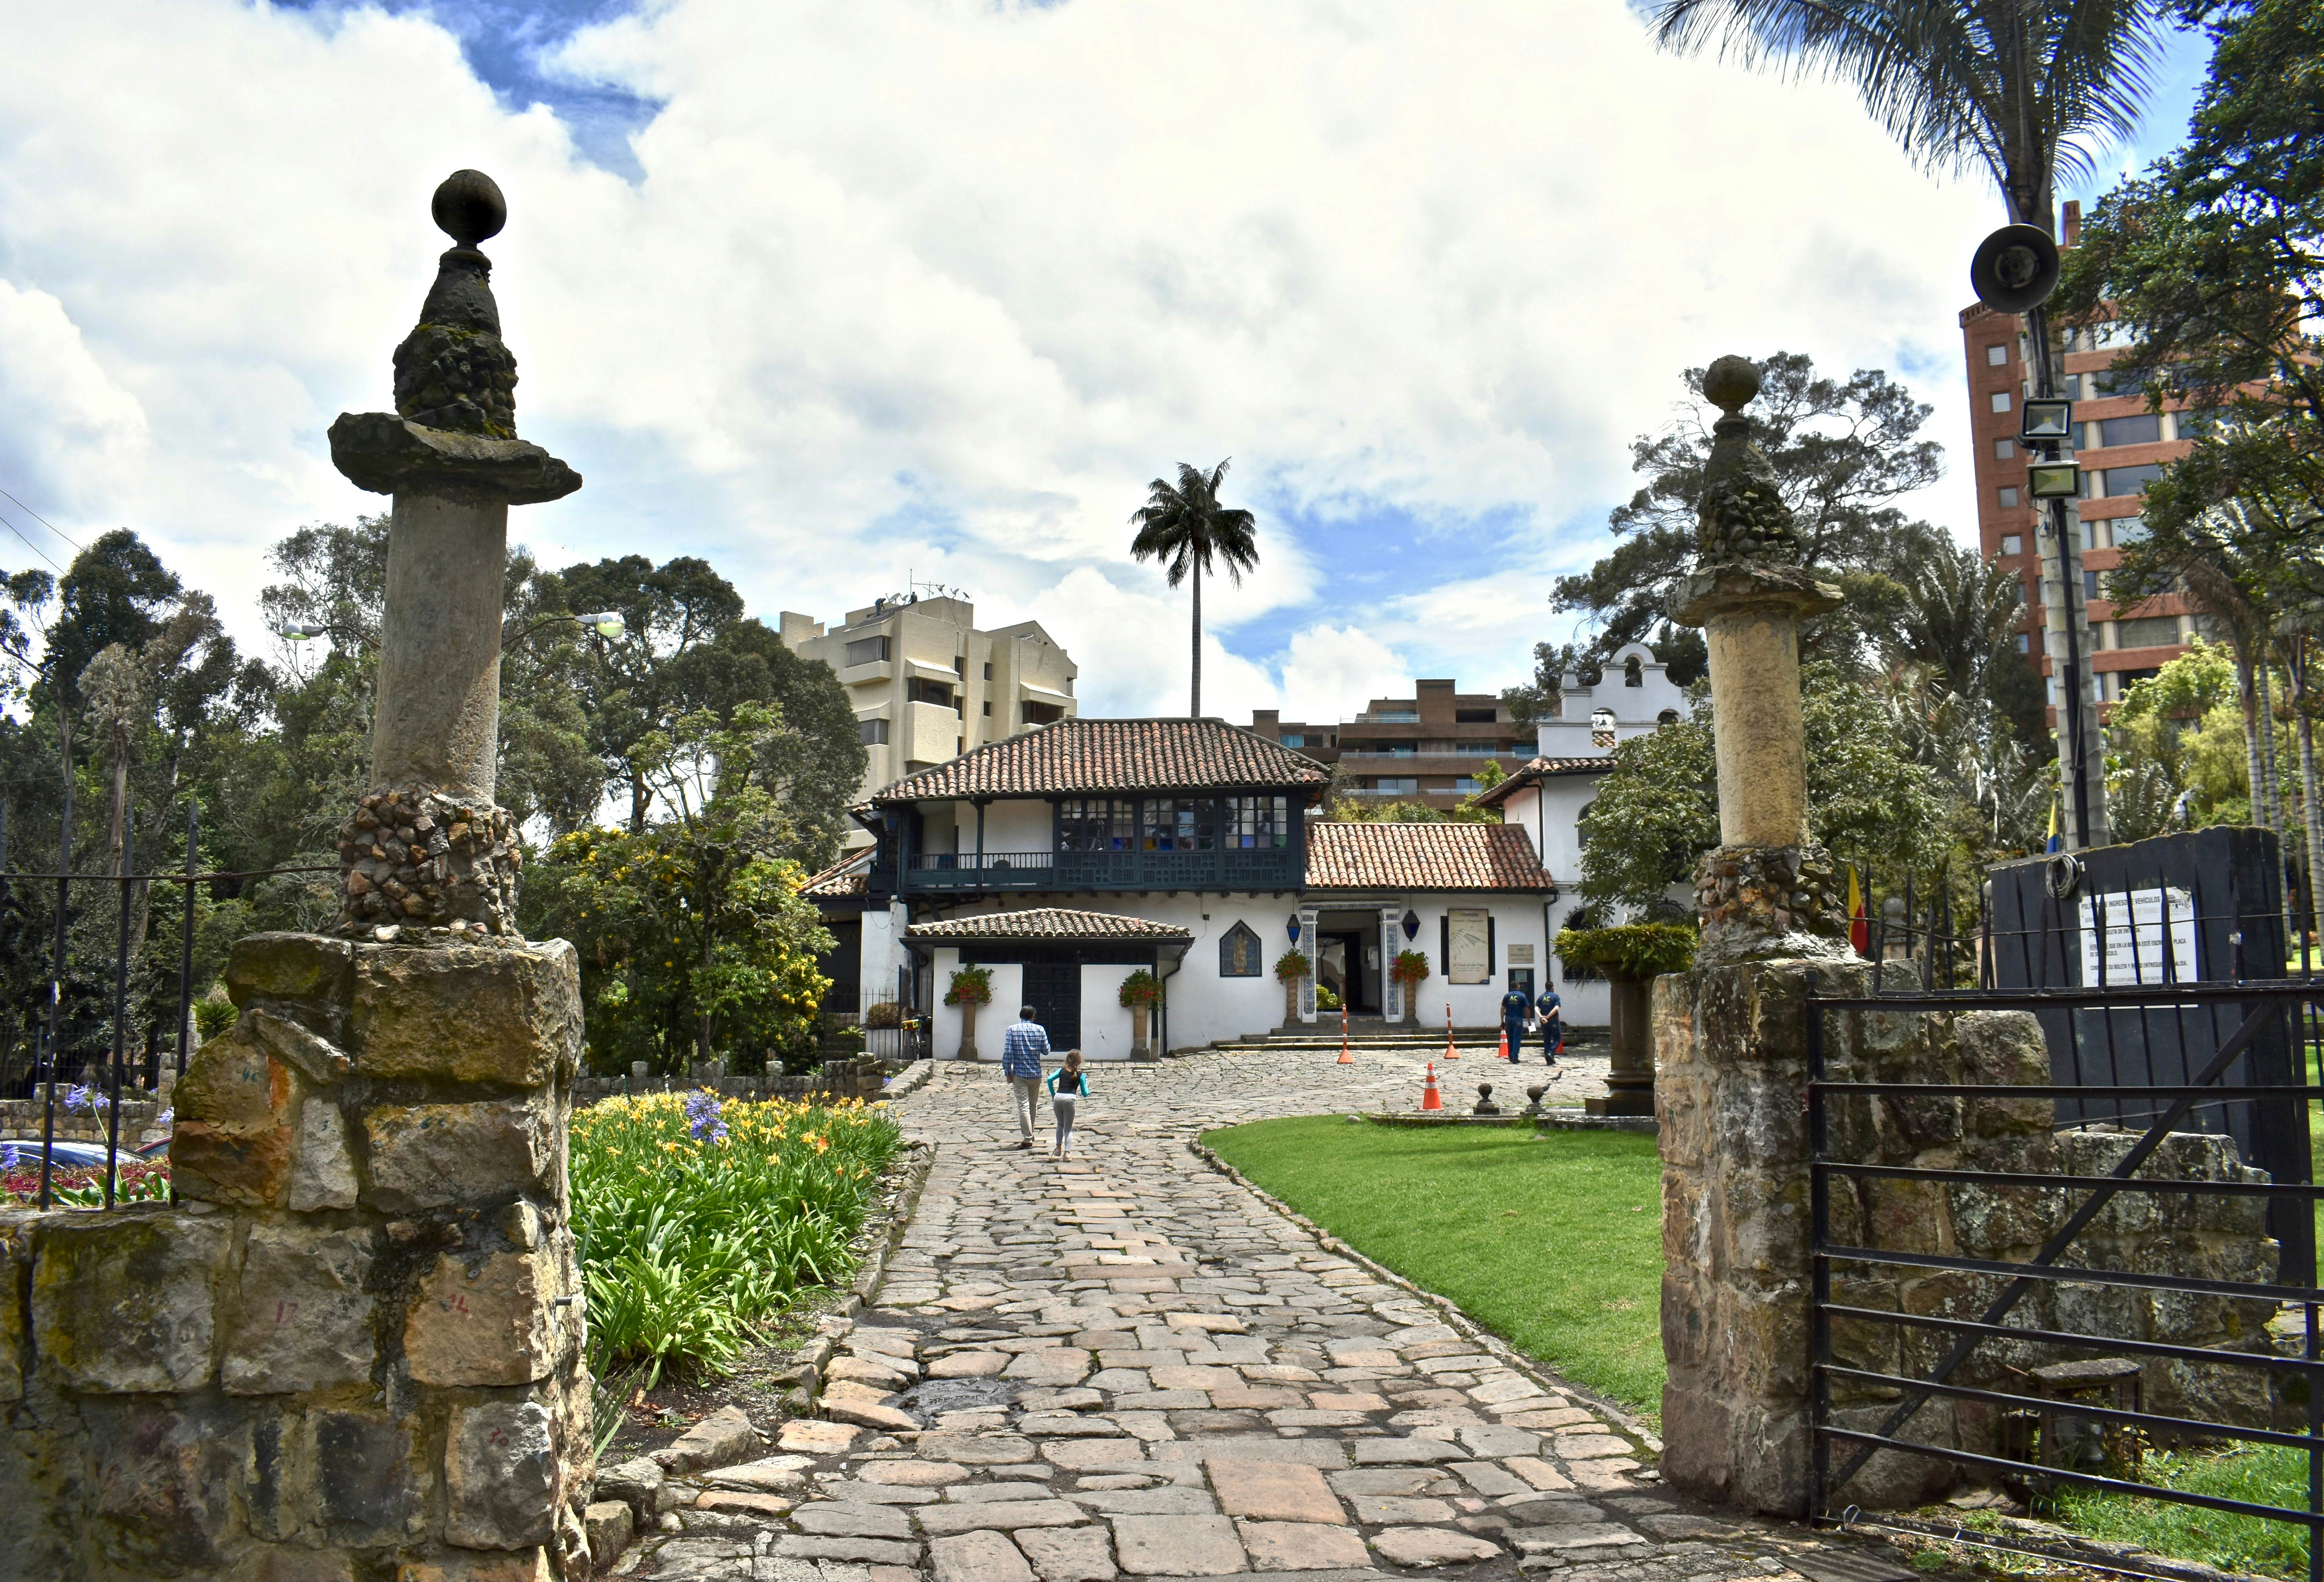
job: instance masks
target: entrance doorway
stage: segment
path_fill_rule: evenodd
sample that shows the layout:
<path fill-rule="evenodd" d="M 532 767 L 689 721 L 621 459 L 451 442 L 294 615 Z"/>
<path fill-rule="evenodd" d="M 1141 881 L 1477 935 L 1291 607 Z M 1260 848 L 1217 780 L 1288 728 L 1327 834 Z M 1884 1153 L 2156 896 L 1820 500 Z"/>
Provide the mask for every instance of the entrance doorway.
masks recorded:
<path fill-rule="evenodd" d="M 1380 1016 L 1383 1005 L 1379 913 L 1337 912 L 1319 913 L 1317 979 L 1342 998 L 1351 1015 Z"/>
<path fill-rule="evenodd" d="M 1023 1002 L 1034 1007 L 1035 1017 L 1046 1029 L 1052 1047 L 1060 1053 L 1081 1045 L 1081 965 L 1078 960 L 1061 961 L 1027 961 L 1022 967 Z"/>

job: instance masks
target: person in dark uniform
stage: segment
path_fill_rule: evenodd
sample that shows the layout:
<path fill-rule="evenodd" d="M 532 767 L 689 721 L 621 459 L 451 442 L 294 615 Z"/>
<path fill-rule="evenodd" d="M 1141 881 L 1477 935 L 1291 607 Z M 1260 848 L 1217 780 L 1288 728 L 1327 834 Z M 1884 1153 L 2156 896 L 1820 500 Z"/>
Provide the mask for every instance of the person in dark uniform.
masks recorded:
<path fill-rule="evenodd" d="M 1509 1053 L 1508 1059 L 1514 1063 L 1521 1062 L 1522 1046 L 1531 1005 L 1526 991 L 1513 982 L 1501 1003 L 1505 1036 Z"/>
<path fill-rule="evenodd" d="M 1534 1008 L 1539 1021 L 1544 1054 L 1547 1063 L 1555 1065 L 1563 1045 L 1562 1001 L 1554 988 L 1545 988 L 1535 1003 Z"/>

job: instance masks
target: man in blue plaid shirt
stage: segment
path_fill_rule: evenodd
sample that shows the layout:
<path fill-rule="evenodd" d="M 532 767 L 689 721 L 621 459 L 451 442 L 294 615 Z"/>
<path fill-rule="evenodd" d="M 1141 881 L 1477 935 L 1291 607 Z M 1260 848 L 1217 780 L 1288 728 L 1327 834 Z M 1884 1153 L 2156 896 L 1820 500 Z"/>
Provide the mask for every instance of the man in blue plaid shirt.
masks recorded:
<path fill-rule="evenodd" d="M 1024 1006 L 1001 1036 L 1001 1076 L 1009 1079 L 1009 1097 L 1015 1099 L 1019 1129 L 1026 1137 L 1017 1147 L 1032 1147 L 1032 1122 L 1035 1106 L 1041 1102 L 1041 1057 L 1048 1053 L 1048 1030 L 1032 1019 L 1032 1006 Z"/>
<path fill-rule="evenodd" d="M 1046 1029 L 1035 1020 L 1036 1008 L 1030 1005 L 1021 1007 L 1019 1019 L 1004 1030 L 1001 1060 L 1004 1076 L 1010 1083 L 1022 1137 L 1019 1148 L 1029 1150 L 1033 1146 L 1036 1110 L 1043 1083 L 1042 1060 L 1052 1053 Z"/>

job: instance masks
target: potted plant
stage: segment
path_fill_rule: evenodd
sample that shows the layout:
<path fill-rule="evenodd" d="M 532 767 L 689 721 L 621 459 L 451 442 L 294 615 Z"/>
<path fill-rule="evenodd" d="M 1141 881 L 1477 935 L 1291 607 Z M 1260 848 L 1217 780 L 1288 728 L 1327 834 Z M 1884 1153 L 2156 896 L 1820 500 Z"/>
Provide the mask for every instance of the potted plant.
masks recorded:
<path fill-rule="evenodd" d="M 990 1003 L 991 997 L 991 977 L 990 969 L 982 966 L 969 966 L 957 969 L 952 973 L 943 1003 L 959 1007 L 962 1015 L 962 1040 L 957 1058 L 973 1061 L 980 1058 L 975 1044 L 976 1013 L 979 1007 Z"/>
<path fill-rule="evenodd" d="M 1595 1115 L 1650 1117 L 1654 1115 L 1652 1053 L 1649 1044 L 1648 989 L 1655 976 L 1688 970 L 1692 964 L 1698 936 L 1695 929 L 1682 924 L 1645 922 L 1604 927 L 1561 929 L 1552 948 L 1566 969 L 1592 968 L 1608 980 L 1610 1014 L 1609 1094 L 1605 1099 L 1586 1100 L 1588 1111 Z"/>
<path fill-rule="evenodd" d="M 1431 975 L 1429 960 L 1425 951 L 1407 949 L 1398 952 L 1391 961 L 1389 970 L 1391 978 L 1401 986 L 1405 1026 L 1417 1027 L 1416 994 L 1418 985 Z"/>
<path fill-rule="evenodd" d="M 1132 1060 L 1142 1060 L 1154 1058 L 1149 1044 L 1150 1015 L 1162 998 L 1162 984 L 1150 970 L 1140 968 L 1127 975 L 1120 987 L 1119 1002 L 1131 1012 L 1133 1026 Z"/>
<path fill-rule="evenodd" d="M 1285 1026 L 1289 1026 L 1300 1021 L 1300 984 L 1310 973 L 1312 965 L 1307 955 L 1295 946 L 1282 954 L 1274 964 L 1274 974 L 1286 989 L 1286 1007 Z"/>

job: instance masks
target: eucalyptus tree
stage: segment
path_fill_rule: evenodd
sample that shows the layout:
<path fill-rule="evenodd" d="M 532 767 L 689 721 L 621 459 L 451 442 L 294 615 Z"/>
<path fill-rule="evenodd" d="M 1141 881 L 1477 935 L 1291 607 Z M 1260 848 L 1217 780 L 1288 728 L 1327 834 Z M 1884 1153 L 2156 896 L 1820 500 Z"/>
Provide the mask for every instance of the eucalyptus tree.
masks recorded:
<path fill-rule="evenodd" d="M 1201 717 L 1202 629 L 1201 576 L 1217 562 L 1239 585 L 1242 572 L 1254 568 L 1259 559 L 1255 540 L 1256 518 L 1250 510 L 1224 506 L 1219 492 L 1231 463 L 1224 459 L 1209 473 L 1182 462 L 1176 484 L 1159 477 L 1150 482 L 1148 502 L 1130 516 L 1138 531 L 1130 547 L 1134 559 L 1160 561 L 1172 589 L 1191 576 L 1193 642 L 1190 717 Z"/>

